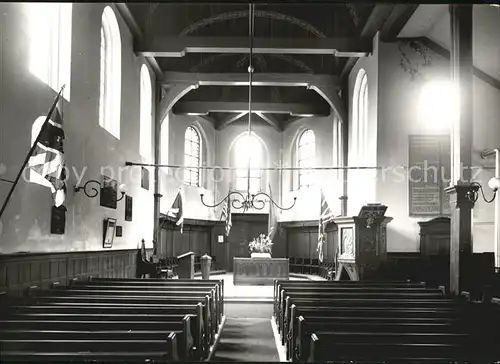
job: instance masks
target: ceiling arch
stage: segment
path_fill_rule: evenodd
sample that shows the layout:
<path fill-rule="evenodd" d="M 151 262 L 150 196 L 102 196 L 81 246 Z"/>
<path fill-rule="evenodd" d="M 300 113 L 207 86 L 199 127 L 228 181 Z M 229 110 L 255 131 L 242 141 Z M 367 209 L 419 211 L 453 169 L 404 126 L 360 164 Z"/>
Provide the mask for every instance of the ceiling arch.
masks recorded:
<path fill-rule="evenodd" d="M 267 18 L 286 22 L 290 24 L 295 25 L 309 32 L 319 38 L 326 38 L 326 35 L 316 27 L 308 22 L 290 15 L 288 15 L 272 11 L 260 10 L 255 10 L 254 15 L 257 17 Z M 179 36 L 186 36 L 191 34 L 200 29 L 215 23 L 244 18 L 248 18 L 249 14 L 249 10 L 243 10 L 241 11 L 236 11 L 219 14 L 203 19 L 192 24 L 180 32 Z"/>

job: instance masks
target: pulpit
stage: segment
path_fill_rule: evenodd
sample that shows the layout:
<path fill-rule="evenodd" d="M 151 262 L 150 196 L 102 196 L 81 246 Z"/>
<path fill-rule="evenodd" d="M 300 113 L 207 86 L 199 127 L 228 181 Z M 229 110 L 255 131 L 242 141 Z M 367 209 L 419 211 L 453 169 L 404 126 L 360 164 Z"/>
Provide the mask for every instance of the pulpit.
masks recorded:
<path fill-rule="evenodd" d="M 179 260 L 179 265 L 177 269 L 179 279 L 194 279 L 194 257 L 196 255 L 192 252 L 188 252 L 186 253 L 181 255 L 176 258 Z"/>
<path fill-rule="evenodd" d="M 351 280 L 368 280 L 376 278 L 376 274 L 379 267 L 387 258 L 387 243 L 386 234 L 387 224 L 392 221 L 392 217 L 386 217 L 385 213 L 388 207 L 380 204 L 369 204 L 362 207 L 358 216 L 342 216 L 334 218 L 334 222 L 338 225 L 338 232 L 339 250 L 337 253 L 337 270 L 335 280 L 341 280 L 344 269 Z"/>

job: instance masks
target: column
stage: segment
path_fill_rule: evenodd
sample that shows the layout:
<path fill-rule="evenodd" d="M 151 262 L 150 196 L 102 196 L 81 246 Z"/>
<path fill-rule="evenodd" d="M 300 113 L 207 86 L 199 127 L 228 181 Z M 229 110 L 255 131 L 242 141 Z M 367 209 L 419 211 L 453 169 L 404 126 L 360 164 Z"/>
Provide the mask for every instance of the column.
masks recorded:
<path fill-rule="evenodd" d="M 445 191 L 450 194 L 451 220 L 450 273 L 450 292 L 455 295 L 461 294 L 472 255 L 472 211 L 474 204 L 471 198 L 471 193 L 476 188 L 471 185 L 471 178 L 473 125 L 472 52 L 472 4 L 449 4 L 451 32 L 451 55 L 450 60 L 451 80 L 458 93 L 458 103 L 452 111 L 454 116 L 451 131 L 451 175 L 452 179 L 450 185 Z"/>

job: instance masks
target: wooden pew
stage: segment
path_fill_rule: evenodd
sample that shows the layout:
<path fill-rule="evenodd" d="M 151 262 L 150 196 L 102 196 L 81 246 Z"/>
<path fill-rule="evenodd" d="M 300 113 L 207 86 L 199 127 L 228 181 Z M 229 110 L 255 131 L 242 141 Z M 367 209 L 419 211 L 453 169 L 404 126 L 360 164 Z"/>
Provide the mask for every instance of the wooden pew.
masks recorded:
<path fill-rule="evenodd" d="M 340 292 L 366 292 L 378 292 L 381 290 L 388 290 L 388 292 L 401 290 L 401 292 L 418 292 L 426 289 L 424 283 L 396 282 L 344 281 L 339 282 L 333 281 L 301 281 L 275 280 L 274 285 L 274 315 L 277 321 L 278 319 L 280 310 L 284 310 L 282 306 L 280 309 L 280 302 L 283 302 L 283 289 L 302 289 L 309 292 L 318 290 L 334 290 Z M 436 293 L 436 290 L 429 291 Z"/>
<path fill-rule="evenodd" d="M 299 308 L 303 305 L 312 306 L 343 307 L 354 307 L 367 308 L 378 307 L 382 309 L 397 308 L 446 308 L 455 307 L 456 303 L 452 300 L 444 299 L 408 299 L 404 298 L 400 299 L 391 298 L 387 299 L 371 298 L 330 298 L 324 299 L 315 297 L 303 298 L 305 297 L 297 298 L 286 296 L 285 301 L 285 309 L 281 312 L 279 322 L 280 332 L 288 333 L 289 323 L 291 317 L 290 308 L 293 303 Z M 284 336 L 282 333 L 282 344 L 284 344 Z"/>
<path fill-rule="evenodd" d="M 173 291 L 169 290 L 150 290 L 148 286 L 142 289 L 130 290 L 115 289 L 112 287 L 106 288 L 100 290 L 74 289 L 61 289 L 44 291 L 43 294 L 56 296 L 122 296 L 135 297 L 140 296 L 142 297 L 149 296 L 173 298 L 187 297 L 192 298 L 199 298 L 201 302 L 207 294 L 210 296 L 210 310 L 215 320 L 213 321 L 216 327 L 221 323 L 222 317 L 220 305 L 218 304 L 219 300 L 216 294 L 216 290 L 212 289 L 202 290 L 194 289 L 183 291 L 177 290 Z"/>
<path fill-rule="evenodd" d="M 320 321 L 309 318 L 305 319 L 302 315 L 298 317 L 298 331 L 296 341 L 292 340 L 288 349 L 288 354 L 294 359 L 298 361 L 307 361 L 310 350 L 309 346 L 311 333 L 330 332 L 339 337 L 341 342 L 382 342 L 386 341 L 390 342 L 407 343 L 448 343 L 465 345 L 468 342 L 469 336 L 461 331 L 462 327 L 449 323 L 419 322 L 388 322 L 383 320 L 376 322 L 349 322 L 346 320 L 339 322 L 336 320 L 325 320 L 324 318 Z"/>
<path fill-rule="evenodd" d="M 0 316 L 3 324 L 0 333 L 7 340 L 11 340 L 6 347 L 9 359 L 26 358 L 20 350 L 26 352 L 31 359 L 37 360 L 44 357 L 56 358 L 64 355 L 49 348 L 44 351 L 35 342 L 51 339 L 55 342 L 64 342 L 71 339 L 65 352 L 71 360 L 79 358 L 71 354 L 72 348 L 78 347 L 86 340 L 93 343 L 97 338 L 101 340 L 134 341 L 140 342 L 147 339 L 152 342 L 172 333 L 178 346 L 175 356 L 184 359 L 192 358 L 192 348 L 196 348 L 206 358 L 210 344 L 214 339 L 218 323 L 222 320 L 223 281 L 169 281 L 145 279 L 136 280 L 108 279 L 92 279 L 87 282 L 73 280 L 71 288 L 55 286 L 53 290 L 37 292 L 33 289 L 29 298 L 12 300 L 8 310 L 3 310 Z M 166 357 L 166 352 L 151 347 L 142 349 L 154 354 L 156 360 L 173 360 Z M 93 358 L 107 357 L 107 353 L 97 347 L 98 353 L 93 354 Z M 125 345 L 127 353 L 133 350 Z M 113 350 L 118 358 L 121 352 Z M 24 337 L 22 331 L 27 332 Z"/>
<path fill-rule="evenodd" d="M 0 360 L 3 362 L 34 362 L 38 361 L 51 362 L 73 362 L 77 361 L 86 362 L 90 360 L 101 360 L 107 362 L 122 362 L 136 359 L 135 360 L 144 362 L 148 360 L 156 362 L 163 362 L 178 361 L 177 348 L 177 339 L 176 335 L 173 331 L 163 340 L 73 340 L 69 339 L 63 340 L 10 340 L 8 339 L 2 340 L 2 350 L 0 353 Z M 89 346 L 94 350 L 89 353 Z"/>
<path fill-rule="evenodd" d="M 276 314 L 282 314 L 283 310 L 286 309 L 286 297 L 292 297 L 296 300 L 313 298 L 320 301 L 334 299 L 375 299 L 398 300 L 438 300 L 443 298 L 443 295 L 441 291 L 433 292 L 425 292 L 387 291 L 384 289 L 370 291 L 366 292 L 362 291 L 346 291 L 334 289 L 330 290 L 306 291 L 305 292 L 299 289 L 282 289 L 279 296 L 280 296 Z"/>
<path fill-rule="evenodd" d="M 145 286 L 157 289 L 157 287 L 164 287 L 167 289 L 171 289 L 171 287 L 183 287 L 188 289 L 194 287 L 211 287 L 217 289 L 217 295 L 221 308 L 222 316 L 224 313 L 224 306 L 223 302 L 224 292 L 224 280 L 191 280 L 187 279 L 173 280 L 151 279 L 140 279 L 106 278 L 91 278 L 87 281 L 74 280 L 70 283 L 72 287 L 87 286 L 95 287 L 100 286 L 110 287 L 108 286 L 143 287 Z"/>
<path fill-rule="evenodd" d="M 205 324 L 206 332 L 208 333 L 207 338 L 213 343 L 215 333 L 217 329 L 217 318 L 216 314 L 212 308 L 211 300 L 209 296 L 186 296 L 182 297 L 158 296 L 146 296 L 140 294 L 136 296 L 91 295 L 69 296 L 54 295 L 50 296 L 42 295 L 31 297 L 31 301 L 38 304 L 49 304 L 59 303 L 64 305 L 69 304 L 73 304 L 80 306 L 111 304 L 117 306 L 121 306 L 130 304 L 143 305 L 141 306 L 157 305 L 161 306 L 168 305 L 175 309 L 176 305 L 192 305 L 196 306 L 201 300 L 203 303 L 203 321 Z"/>
<path fill-rule="evenodd" d="M 463 325 L 456 312 L 451 310 L 447 311 L 425 310 L 392 309 L 376 310 L 358 309 L 350 307 L 341 308 L 319 307 L 314 307 L 310 308 L 301 306 L 298 308 L 294 305 L 291 306 L 291 317 L 289 330 L 285 342 L 288 357 L 291 357 L 293 348 L 296 348 L 296 341 L 299 336 L 299 317 L 306 317 L 311 323 L 323 323 L 337 327 L 344 325 L 351 325 L 355 327 L 361 325 L 386 325 L 397 324 L 401 325 L 405 324 L 410 325 L 429 325 L 429 327 L 441 327 L 444 325 L 458 329 L 462 329 Z"/>
<path fill-rule="evenodd" d="M 106 316 L 99 320 L 69 318 L 65 320 L 49 317 L 23 319 L 22 315 L 15 318 L 0 321 L 0 338 L 2 342 L 7 339 L 12 341 L 37 340 L 43 341 L 48 340 L 91 340 L 113 340 L 117 341 L 146 340 L 165 340 L 172 331 L 177 335 L 177 351 L 181 360 L 189 360 L 194 358 L 194 340 L 191 331 L 190 317 L 186 316 L 182 321 L 124 321 L 129 318 L 124 317 L 122 321 L 107 321 Z M 94 350 L 94 345 L 89 345 L 88 351 Z"/>
<path fill-rule="evenodd" d="M 367 342 L 343 342 L 341 336 L 334 333 L 321 332 L 311 334 L 309 362 L 316 362 L 333 361 L 337 362 L 336 358 L 343 360 L 357 363 L 361 360 L 371 363 L 389 363 L 393 364 L 406 362 L 417 363 L 461 363 L 466 354 L 466 348 L 461 344 L 459 339 L 455 342 L 449 343 L 436 341 L 432 343 L 400 343 L 396 341 L 380 342 L 370 340 Z"/>
<path fill-rule="evenodd" d="M 53 320 L 92 320 L 123 321 L 125 316 L 127 321 L 142 321 L 150 323 L 157 321 L 167 321 L 178 320 L 180 323 L 185 315 L 191 315 L 191 331 L 199 356 L 203 356 L 205 352 L 208 353 L 209 348 L 205 342 L 209 340 L 205 335 L 209 329 L 205 324 L 203 320 L 203 305 L 200 303 L 197 305 L 152 306 L 90 306 L 68 305 L 45 305 L 23 306 L 12 306 L 3 316 L 7 315 L 11 319 L 36 320 L 48 319 Z"/>

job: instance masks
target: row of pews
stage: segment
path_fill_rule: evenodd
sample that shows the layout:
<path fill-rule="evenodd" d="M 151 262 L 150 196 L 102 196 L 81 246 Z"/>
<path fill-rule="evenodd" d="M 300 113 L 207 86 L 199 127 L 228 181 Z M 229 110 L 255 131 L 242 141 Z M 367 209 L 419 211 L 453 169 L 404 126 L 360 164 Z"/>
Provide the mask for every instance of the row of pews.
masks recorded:
<path fill-rule="evenodd" d="M 488 328 L 483 325 L 493 318 L 481 316 L 482 308 L 457 299 L 446 298 L 442 290 L 426 288 L 425 283 L 349 281 L 286 281 L 276 280 L 274 288 L 274 318 L 279 335 L 286 352 L 287 360 L 297 362 L 369 363 L 458 363 L 495 362 L 500 359 L 498 351 L 498 327 L 494 334 L 491 330 L 496 325 L 492 324 Z"/>
<path fill-rule="evenodd" d="M 3 298 L 0 317 L 0 362 L 63 362 L 68 363 L 96 361 L 103 362 L 122 362 L 129 361 L 158 363 L 176 361 L 198 361 L 209 360 L 224 320 L 224 306 L 223 301 L 224 289 L 222 280 L 168 280 L 146 279 L 92 278 L 87 281 L 74 280 L 69 287 L 61 287 L 56 284 L 48 290 L 31 289 L 25 298 Z"/>

